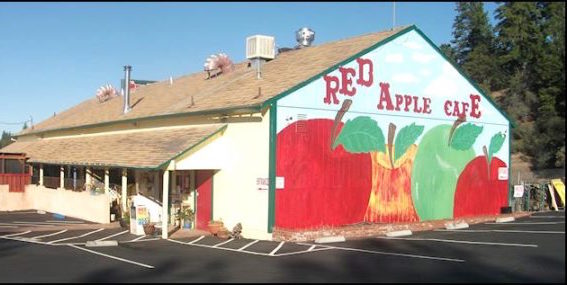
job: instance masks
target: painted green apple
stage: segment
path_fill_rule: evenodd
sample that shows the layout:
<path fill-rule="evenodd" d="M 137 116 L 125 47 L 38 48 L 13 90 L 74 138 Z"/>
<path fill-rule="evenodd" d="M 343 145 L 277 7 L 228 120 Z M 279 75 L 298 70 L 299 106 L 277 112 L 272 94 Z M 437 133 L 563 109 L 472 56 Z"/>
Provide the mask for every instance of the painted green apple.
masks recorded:
<path fill-rule="evenodd" d="M 467 163 L 475 157 L 475 153 L 471 147 L 483 128 L 469 123 L 458 128 L 456 127 L 466 119 L 460 118 L 452 125 L 442 125 L 434 127 L 424 135 L 418 147 L 412 173 L 412 196 L 417 213 L 421 220 L 432 220 L 452 218 L 453 212 L 454 195 L 458 178 Z"/>

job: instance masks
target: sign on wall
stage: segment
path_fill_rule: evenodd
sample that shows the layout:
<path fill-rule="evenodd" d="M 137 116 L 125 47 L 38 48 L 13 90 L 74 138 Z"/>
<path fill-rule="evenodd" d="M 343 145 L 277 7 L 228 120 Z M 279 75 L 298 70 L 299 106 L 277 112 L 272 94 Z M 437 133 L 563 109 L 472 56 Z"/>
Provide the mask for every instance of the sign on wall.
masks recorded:
<path fill-rule="evenodd" d="M 523 197 L 524 193 L 524 185 L 514 185 L 514 193 L 513 197 L 515 198 L 519 198 Z"/>

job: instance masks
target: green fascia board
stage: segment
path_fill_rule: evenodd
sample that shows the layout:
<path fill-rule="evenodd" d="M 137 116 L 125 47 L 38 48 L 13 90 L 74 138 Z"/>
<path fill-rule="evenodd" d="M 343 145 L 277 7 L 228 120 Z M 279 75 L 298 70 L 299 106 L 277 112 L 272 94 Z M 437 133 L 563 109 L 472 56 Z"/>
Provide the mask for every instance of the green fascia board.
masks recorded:
<path fill-rule="evenodd" d="M 471 79 L 464 72 L 460 67 L 443 53 L 421 30 L 414 26 L 414 30 L 428 42 L 433 49 L 455 68 L 463 78 L 465 78 L 468 82 L 470 84 L 491 104 L 493 108 L 494 108 L 509 121 L 510 125 L 514 128 L 516 127 L 516 122 L 512 119 L 497 106 L 490 96 L 486 95 L 480 87 Z"/>
<path fill-rule="evenodd" d="M 404 34 L 411 31 L 415 31 L 427 41 L 434 49 L 439 54 L 455 68 L 483 97 L 488 100 L 491 105 L 511 123 L 512 127 L 516 128 L 516 123 L 495 104 L 491 97 L 486 95 L 478 85 L 473 81 L 450 59 L 419 29 L 415 25 L 411 25 L 395 34 L 373 45 L 334 65 L 320 73 L 281 93 L 267 100 L 262 105 L 262 109 L 274 102 L 288 95 L 318 79 L 327 74 L 365 54 L 381 46 L 386 44 Z"/>
<path fill-rule="evenodd" d="M 216 114 L 221 115 L 235 114 L 256 113 L 261 111 L 261 104 L 255 104 L 253 105 L 239 106 L 235 107 L 225 108 L 211 109 L 193 112 L 187 112 L 167 114 L 133 118 L 120 120 L 116 120 L 84 125 L 76 126 L 34 131 L 27 133 L 14 135 L 14 137 L 43 134 L 46 133 L 58 131 L 65 131 L 101 127 L 124 123 L 130 123 L 160 119 L 174 118 L 178 117 L 189 116 L 212 115 Z"/>
<path fill-rule="evenodd" d="M 190 146 L 186 149 L 182 151 L 168 160 L 156 167 L 156 169 L 165 168 L 171 161 L 176 159 L 183 155 L 189 151 L 200 145 L 218 133 L 221 133 L 225 131 L 228 125 L 225 125 L 220 128 L 214 132 L 203 138 L 201 140 L 194 144 Z"/>
<path fill-rule="evenodd" d="M 322 72 L 310 78 L 287 90 L 267 100 L 262 104 L 262 108 L 263 108 L 284 97 L 309 84 L 314 81 L 319 79 L 325 75 L 335 70 L 339 67 L 344 65 L 354 60 L 362 55 L 367 53 L 387 43 L 408 32 L 415 29 L 415 25 L 412 25 L 401 30 L 397 33 L 387 38 L 382 40 L 371 46 L 361 51 L 338 63 L 328 68 Z"/>

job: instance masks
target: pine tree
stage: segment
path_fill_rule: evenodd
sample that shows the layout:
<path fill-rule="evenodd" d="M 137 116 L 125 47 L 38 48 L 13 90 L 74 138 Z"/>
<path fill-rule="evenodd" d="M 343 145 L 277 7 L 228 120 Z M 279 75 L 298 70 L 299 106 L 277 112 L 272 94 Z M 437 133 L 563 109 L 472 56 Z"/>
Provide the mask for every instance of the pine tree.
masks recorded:
<path fill-rule="evenodd" d="M 494 53 L 494 38 L 492 28 L 489 23 L 487 15 L 482 2 L 457 2 L 456 5 L 457 16 L 453 25 L 453 34 L 454 38 L 451 42 L 453 47 L 455 62 L 462 67 L 465 72 L 484 89 L 485 93 L 490 93 L 495 84 L 495 76 L 497 73 L 497 66 L 493 57 Z"/>
<path fill-rule="evenodd" d="M 0 149 L 12 143 L 11 138 L 12 137 L 11 133 L 4 131 L 3 130 L 0 140 Z"/>

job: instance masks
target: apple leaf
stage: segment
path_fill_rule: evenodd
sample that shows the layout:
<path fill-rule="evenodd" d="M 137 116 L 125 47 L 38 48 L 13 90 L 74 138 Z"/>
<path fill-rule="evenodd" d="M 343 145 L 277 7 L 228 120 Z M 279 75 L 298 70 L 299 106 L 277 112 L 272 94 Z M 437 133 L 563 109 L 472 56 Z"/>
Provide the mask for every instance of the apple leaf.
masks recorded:
<path fill-rule="evenodd" d="M 505 140 L 505 134 L 499 132 L 492 137 L 491 140 L 488 153 L 488 160 L 490 164 L 492 157 L 492 156 L 500 150 Z"/>
<path fill-rule="evenodd" d="M 367 116 L 360 116 L 346 122 L 332 147 L 334 149 L 341 143 L 347 152 L 356 153 L 367 153 L 373 151 L 381 151 L 385 152 L 385 139 L 381 129 L 378 125 L 376 121 Z"/>
<path fill-rule="evenodd" d="M 411 125 L 403 127 L 399 132 L 395 140 L 394 161 L 398 160 L 407 150 L 411 144 L 413 144 L 422 133 L 424 129 L 424 126 L 418 126 L 413 123 Z"/>
<path fill-rule="evenodd" d="M 483 128 L 482 126 L 477 126 L 471 123 L 469 123 L 456 128 L 455 132 L 451 141 L 451 147 L 457 150 L 466 150 L 472 147 L 472 146 L 481 132 L 482 132 Z"/>

